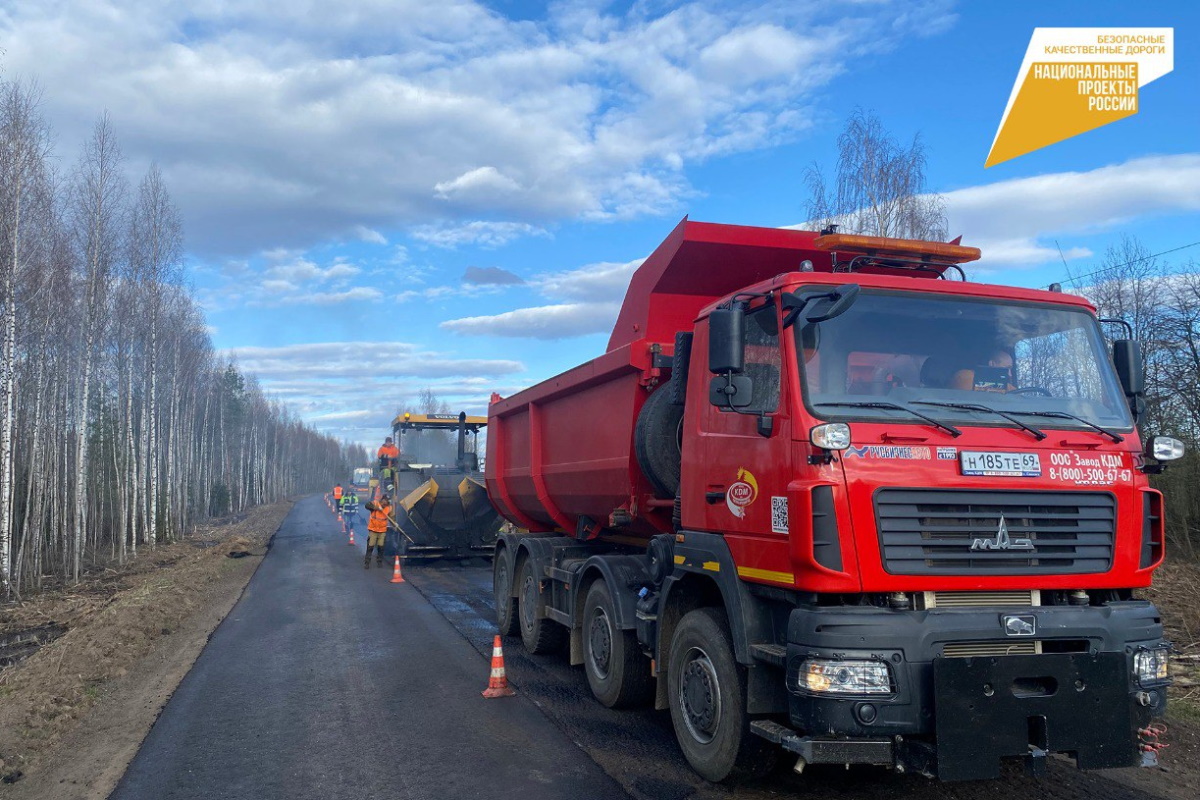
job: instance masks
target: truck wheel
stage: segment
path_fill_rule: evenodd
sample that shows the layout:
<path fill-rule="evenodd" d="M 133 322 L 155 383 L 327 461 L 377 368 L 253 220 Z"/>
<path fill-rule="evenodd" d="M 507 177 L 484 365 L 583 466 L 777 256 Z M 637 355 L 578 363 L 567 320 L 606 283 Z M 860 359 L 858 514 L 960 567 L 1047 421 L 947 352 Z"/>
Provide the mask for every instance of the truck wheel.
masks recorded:
<path fill-rule="evenodd" d="M 517 633 L 518 618 L 517 613 L 517 601 L 512 595 L 512 582 L 511 569 L 506 552 L 496 553 L 494 561 L 494 589 L 497 620 L 497 626 L 501 636 L 511 636 Z"/>
<path fill-rule="evenodd" d="M 716 782 L 760 776 L 773 767 L 774 751 L 766 741 L 750 733 L 745 701 L 746 685 L 743 671 L 735 661 L 725 613 L 720 609 L 704 608 L 690 611 L 680 621 L 672 639 L 668 669 L 668 697 L 673 726 L 682 751 L 692 768 L 704 778 Z"/>
<path fill-rule="evenodd" d="M 520 590 L 518 612 L 520 633 L 526 650 L 533 654 L 548 653 L 561 649 L 566 639 L 567 632 L 566 628 L 545 617 L 545 600 L 539 589 L 539 581 L 534 572 L 533 559 L 525 557 L 519 570 Z"/>
<path fill-rule="evenodd" d="M 604 580 L 597 580 L 591 585 L 585 600 L 582 626 L 585 671 L 592 693 L 601 703 L 610 708 L 633 706 L 648 702 L 651 686 L 650 663 L 640 652 L 635 632 L 618 629 L 613 601 Z"/>

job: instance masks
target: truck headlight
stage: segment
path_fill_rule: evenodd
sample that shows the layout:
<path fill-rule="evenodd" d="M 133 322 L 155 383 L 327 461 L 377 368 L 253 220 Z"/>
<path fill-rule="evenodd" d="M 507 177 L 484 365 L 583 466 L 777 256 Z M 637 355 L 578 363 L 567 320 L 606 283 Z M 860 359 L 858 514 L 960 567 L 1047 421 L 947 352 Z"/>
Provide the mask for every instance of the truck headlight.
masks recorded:
<path fill-rule="evenodd" d="M 1169 649 L 1164 647 L 1141 650 L 1134 655 L 1134 673 L 1140 685 L 1163 683 L 1168 680 L 1168 663 Z"/>
<path fill-rule="evenodd" d="M 855 695 L 892 694 L 894 689 L 890 666 L 882 661 L 810 658 L 801 663 L 797 678 L 797 691 L 816 694 L 838 694 Z"/>
<path fill-rule="evenodd" d="M 825 423 L 812 428 L 810 432 L 810 440 L 814 446 L 827 450 L 838 451 L 849 449 L 851 441 L 851 433 L 849 425 L 845 423 Z"/>

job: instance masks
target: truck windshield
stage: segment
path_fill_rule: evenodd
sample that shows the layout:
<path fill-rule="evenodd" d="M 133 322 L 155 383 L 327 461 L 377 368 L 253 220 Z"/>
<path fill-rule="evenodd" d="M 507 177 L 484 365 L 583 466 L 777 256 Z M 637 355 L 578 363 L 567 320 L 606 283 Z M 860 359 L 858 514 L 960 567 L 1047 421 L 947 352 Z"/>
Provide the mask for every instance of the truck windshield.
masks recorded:
<path fill-rule="evenodd" d="M 1067 307 L 865 290 L 854 305 L 839 317 L 818 324 L 800 322 L 794 327 L 808 407 L 820 418 L 919 420 L 904 407 L 915 407 L 925 414 L 957 424 L 994 424 L 1028 429 L 1028 425 L 1063 427 L 1095 430 L 1095 426 L 1128 430 L 1133 426 L 1127 404 L 1117 381 L 1097 322 L 1088 312 Z"/>

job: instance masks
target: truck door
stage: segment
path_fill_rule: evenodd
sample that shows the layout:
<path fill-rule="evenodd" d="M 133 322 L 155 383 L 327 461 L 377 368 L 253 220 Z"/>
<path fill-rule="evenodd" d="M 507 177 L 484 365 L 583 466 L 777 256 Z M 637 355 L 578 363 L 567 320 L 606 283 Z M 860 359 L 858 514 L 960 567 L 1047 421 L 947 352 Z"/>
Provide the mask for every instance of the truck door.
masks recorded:
<path fill-rule="evenodd" d="M 779 331 L 780 317 L 776 303 L 767 303 L 747 314 L 745 374 L 754 383 L 750 406 L 737 412 L 722 410 L 708 402 L 708 372 L 703 369 L 702 386 L 689 386 L 689 394 L 699 400 L 694 405 L 694 436 L 684 436 L 684 463 L 695 467 L 684 471 L 684 488 L 692 498 L 704 498 L 702 503 L 685 503 L 684 527 L 753 537 L 758 540 L 773 540 L 787 547 L 787 486 L 791 472 L 791 437 L 782 396 L 783 376 Z M 772 427 L 769 437 L 760 433 L 760 418 Z M 686 513 L 699 508 L 699 513 Z"/>

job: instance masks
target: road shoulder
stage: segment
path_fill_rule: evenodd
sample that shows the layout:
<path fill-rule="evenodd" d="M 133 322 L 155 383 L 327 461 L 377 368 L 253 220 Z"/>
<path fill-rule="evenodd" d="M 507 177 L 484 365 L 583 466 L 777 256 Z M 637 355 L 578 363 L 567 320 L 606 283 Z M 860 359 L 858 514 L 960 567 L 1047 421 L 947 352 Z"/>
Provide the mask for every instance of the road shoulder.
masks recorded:
<path fill-rule="evenodd" d="M 94 583 L 41 599 L 43 609 L 24 607 L 21 615 L 68 615 L 68 632 L 2 675 L 5 700 L 0 715 L 0 753 L 6 798 L 105 798 L 111 793 L 161 711 L 206 644 L 210 636 L 236 603 L 263 559 L 271 536 L 293 506 L 290 501 L 255 509 L 233 523 L 201 531 L 199 536 L 140 557 L 147 562 L 119 576 L 119 589 L 97 600 Z M 249 553 L 243 557 L 228 557 L 231 552 Z M 71 617 L 70 605 L 81 606 Z"/>

